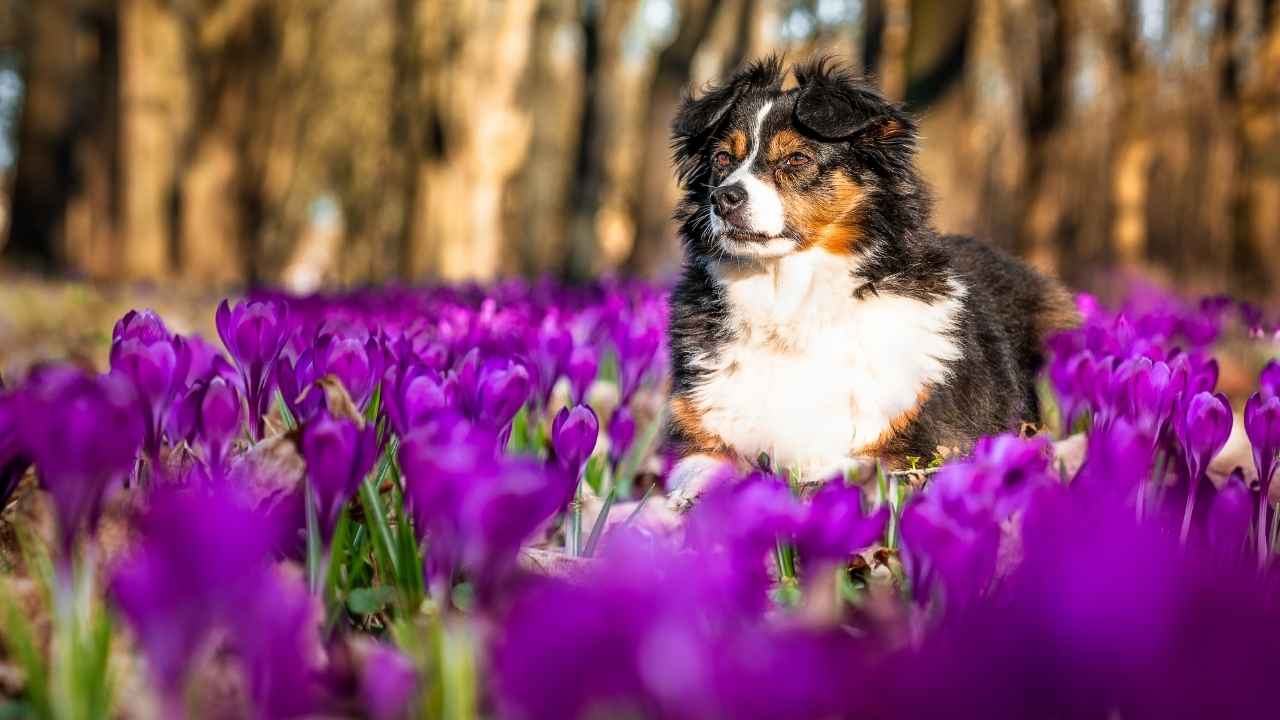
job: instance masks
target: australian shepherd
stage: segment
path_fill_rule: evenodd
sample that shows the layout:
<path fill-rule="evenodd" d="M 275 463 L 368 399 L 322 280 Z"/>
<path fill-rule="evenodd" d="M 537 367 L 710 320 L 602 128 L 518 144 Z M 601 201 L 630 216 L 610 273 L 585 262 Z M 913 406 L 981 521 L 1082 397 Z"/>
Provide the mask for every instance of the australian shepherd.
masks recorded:
<path fill-rule="evenodd" d="M 815 479 L 872 460 L 900 467 L 909 457 L 932 458 L 940 447 L 966 449 L 980 436 L 1007 431 L 1039 419 L 1035 377 L 1044 360 L 1044 336 L 1077 322 L 1073 298 L 1058 284 L 1005 253 L 970 238 L 939 235 L 931 226 L 929 193 L 915 166 L 916 126 L 913 118 L 870 86 L 823 59 L 794 67 L 789 88 L 781 62 L 772 58 L 749 66 L 726 83 L 684 100 L 673 125 L 673 146 L 683 197 L 677 211 L 685 254 L 684 271 L 673 293 L 669 333 L 673 372 L 669 433 L 681 456 L 671 478 L 674 504 L 687 502 L 726 460 L 748 465 L 766 453 L 772 465 Z"/>

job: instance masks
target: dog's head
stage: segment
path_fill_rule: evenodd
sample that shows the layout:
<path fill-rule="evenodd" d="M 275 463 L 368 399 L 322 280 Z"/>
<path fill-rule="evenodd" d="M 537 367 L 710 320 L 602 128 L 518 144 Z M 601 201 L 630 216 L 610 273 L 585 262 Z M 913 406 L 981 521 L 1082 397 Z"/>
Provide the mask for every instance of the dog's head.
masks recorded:
<path fill-rule="evenodd" d="M 855 253 L 869 246 L 875 235 L 896 228 L 909 231 L 927 220 L 927 197 L 914 169 L 915 131 L 914 120 L 870 86 L 822 59 L 792 68 L 795 86 L 783 90 L 785 75 L 779 60 L 772 58 L 750 65 L 725 84 L 709 88 L 699 98 L 686 97 L 673 124 L 673 145 L 680 183 L 686 193 L 677 214 L 684 222 L 684 238 L 689 252 L 707 257 L 772 258 L 818 246 L 837 253 Z"/>

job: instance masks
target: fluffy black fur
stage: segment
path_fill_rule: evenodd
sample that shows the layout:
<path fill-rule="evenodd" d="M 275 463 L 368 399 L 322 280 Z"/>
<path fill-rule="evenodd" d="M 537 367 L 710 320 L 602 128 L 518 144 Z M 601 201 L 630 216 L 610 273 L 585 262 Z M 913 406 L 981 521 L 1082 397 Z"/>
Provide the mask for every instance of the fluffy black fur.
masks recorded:
<path fill-rule="evenodd" d="M 931 388 L 917 415 L 881 449 L 880 456 L 891 461 L 911 456 L 930 457 L 941 447 L 967 449 L 977 437 L 1018 428 L 1021 423 L 1039 421 L 1034 379 L 1044 361 L 1044 334 L 1071 324 L 1074 311 L 1069 295 L 1055 282 L 1040 275 L 1021 262 L 972 238 L 938 235 L 930 225 L 930 195 L 915 166 L 916 128 L 914 120 L 871 86 L 822 59 L 793 68 L 797 86 L 783 91 L 784 70 L 777 58 L 756 63 L 698 97 L 686 97 L 673 126 L 673 151 L 684 196 L 675 215 L 681 223 L 686 259 L 683 274 L 673 293 L 670 332 L 674 399 L 688 398 L 701 379 L 693 358 L 714 353 L 733 337 L 726 300 L 707 267 L 719 253 L 707 231 L 705 210 L 715 178 L 710 159 L 713 144 L 747 121 L 767 99 L 783 107 L 782 116 L 790 128 L 821 144 L 816 160 L 824 170 L 837 168 L 855 181 L 863 197 L 854 221 L 859 239 L 854 251 L 862 256 L 856 278 L 856 296 L 898 294 L 932 303 L 947 294 L 949 277 L 959 278 L 968 289 L 953 332 L 964 356 L 950 365 L 949 380 Z M 702 438 L 673 422 L 671 437 L 686 453 L 717 451 Z"/>

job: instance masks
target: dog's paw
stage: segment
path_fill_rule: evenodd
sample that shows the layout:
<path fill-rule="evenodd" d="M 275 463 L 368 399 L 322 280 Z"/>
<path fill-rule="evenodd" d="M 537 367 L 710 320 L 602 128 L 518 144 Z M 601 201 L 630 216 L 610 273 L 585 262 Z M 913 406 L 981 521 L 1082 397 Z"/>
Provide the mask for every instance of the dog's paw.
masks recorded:
<path fill-rule="evenodd" d="M 723 457 L 706 454 L 696 454 L 684 458 L 677 462 L 668 479 L 667 509 L 682 513 L 690 509 L 703 492 L 719 477 L 732 468 L 732 464 Z"/>

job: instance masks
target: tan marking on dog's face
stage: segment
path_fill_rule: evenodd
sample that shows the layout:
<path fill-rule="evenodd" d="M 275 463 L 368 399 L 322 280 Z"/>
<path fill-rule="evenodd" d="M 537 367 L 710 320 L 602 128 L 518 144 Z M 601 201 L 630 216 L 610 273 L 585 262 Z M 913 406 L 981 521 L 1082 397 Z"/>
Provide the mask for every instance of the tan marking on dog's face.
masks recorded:
<path fill-rule="evenodd" d="M 779 191 L 782 195 L 789 226 L 795 229 L 804 240 L 804 247 L 820 247 L 834 254 L 853 253 L 862 236 L 858 221 L 858 211 L 865 194 L 860 186 L 840 170 L 832 170 L 824 181 L 809 187 L 790 186 L 784 181 L 779 182 Z"/>
<path fill-rule="evenodd" d="M 783 128 L 773 135 L 769 142 L 766 158 L 771 165 L 777 164 L 793 154 L 798 153 L 807 153 L 812 158 L 813 150 L 808 142 L 791 128 Z"/>
<path fill-rule="evenodd" d="M 727 443 L 718 436 L 706 429 L 702 422 L 702 412 L 686 397 L 673 397 L 669 402 L 670 421 L 690 443 L 688 451 L 715 454 L 726 454 L 730 453 Z"/>
<path fill-rule="evenodd" d="M 748 151 L 748 139 L 746 133 L 741 130 L 734 130 L 721 140 L 716 149 L 730 153 L 735 159 L 740 160 L 745 157 Z"/>

